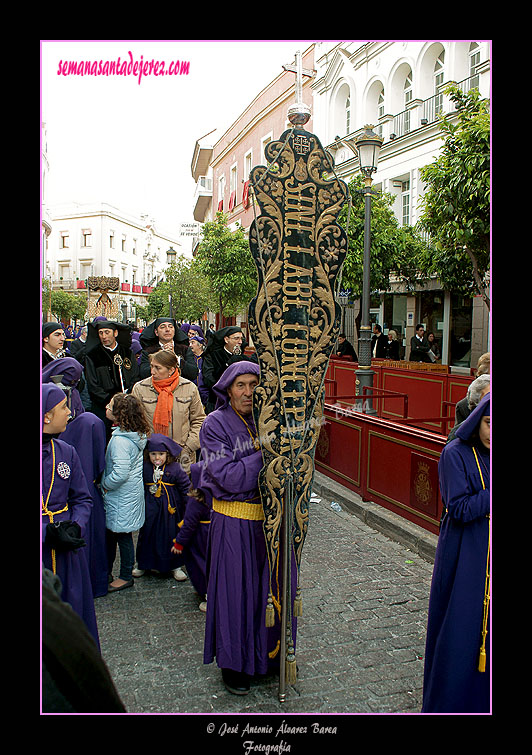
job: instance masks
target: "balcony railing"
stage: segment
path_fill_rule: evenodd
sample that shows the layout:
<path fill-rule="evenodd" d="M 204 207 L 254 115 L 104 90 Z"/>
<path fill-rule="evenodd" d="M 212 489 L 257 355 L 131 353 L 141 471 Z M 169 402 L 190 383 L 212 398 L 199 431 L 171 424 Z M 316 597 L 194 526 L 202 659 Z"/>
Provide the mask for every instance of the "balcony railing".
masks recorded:
<path fill-rule="evenodd" d="M 393 121 L 393 129 L 392 133 L 394 138 L 405 135 L 410 132 L 411 128 L 411 110 L 405 110 L 400 113 L 394 116 Z"/>
<path fill-rule="evenodd" d="M 441 113 L 443 108 L 443 95 L 437 94 L 427 99 L 423 103 L 423 107 L 422 124 L 431 123 L 437 120 L 439 113 Z"/>
<path fill-rule="evenodd" d="M 208 194 L 212 195 L 212 178 L 205 176 L 200 176 L 196 184 L 195 193 L 195 199 L 200 195 Z"/>
<path fill-rule="evenodd" d="M 400 137 L 413 132 L 420 127 L 436 122 L 440 113 L 452 110 L 448 98 L 441 93 L 437 93 L 424 100 L 417 100 L 411 103 L 409 108 L 393 115 L 386 115 L 380 124 L 375 126 L 375 131 L 387 141 L 387 136 L 392 141 Z M 480 81 L 480 75 L 473 75 L 455 84 L 462 92 L 466 93 L 474 88 L 478 88 Z M 359 129 L 344 137 L 343 141 L 352 144 L 363 129 Z"/>

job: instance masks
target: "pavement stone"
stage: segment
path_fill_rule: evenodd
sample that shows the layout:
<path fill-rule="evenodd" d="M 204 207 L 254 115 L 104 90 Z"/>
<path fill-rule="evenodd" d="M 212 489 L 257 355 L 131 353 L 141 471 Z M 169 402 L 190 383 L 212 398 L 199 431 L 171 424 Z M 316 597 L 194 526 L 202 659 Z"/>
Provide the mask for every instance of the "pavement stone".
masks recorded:
<path fill-rule="evenodd" d="M 419 713 L 422 699 L 423 663 L 428 604 L 436 537 L 375 505 L 361 500 L 357 495 L 316 472 L 310 509 L 309 526 L 302 557 L 301 579 L 303 614 L 298 621 L 296 656 L 299 669 L 297 683 L 288 687 L 285 702 L 278 701 L 278 676 L 269 677 L 252 683 L 248 696 L 236 696 L 225 691 L 217 664 L 203 665 L 203 637 L 205 616 L 198 608 L 200 601 L 189 581 L 178 583 L 170 576 L 151 574 L 135 579 L 134 587 L 98 598 L 95 602 L 102 654 L 128 713 L 199 714 L 216 717 L 217 749 L 220 744 L 220 716 L 268 714 L 287 716 L 294 714 L 346 714 Z M 332 502 L 340 503 L 340 511 L 330 507 Z M 279 745 L 281 733 L 274 740 Z"/>

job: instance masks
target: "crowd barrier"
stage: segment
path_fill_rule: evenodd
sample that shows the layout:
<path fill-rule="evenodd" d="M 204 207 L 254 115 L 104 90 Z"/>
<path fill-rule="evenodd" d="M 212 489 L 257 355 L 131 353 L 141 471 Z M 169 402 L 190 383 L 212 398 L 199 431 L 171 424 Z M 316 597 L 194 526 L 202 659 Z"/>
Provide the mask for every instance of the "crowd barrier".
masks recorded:
<path fill-rule="evenodd" d="M 433 533 L 438 535 L 442 506 L 438 480 L 438 460 L 450 429 L 454 423 L 454 405 L 465 396 L 472 376 L 451 374 L 446 366 L 376 360 L 372 362 L 374 390 L 371 397 L 358 389 L 355 363 L 333 358 L 330 362 L 326 380 L 325 422 L 321 429 L 315 456 L 316 469 L 358 493 L 365 500 L 375 502 Z"/>

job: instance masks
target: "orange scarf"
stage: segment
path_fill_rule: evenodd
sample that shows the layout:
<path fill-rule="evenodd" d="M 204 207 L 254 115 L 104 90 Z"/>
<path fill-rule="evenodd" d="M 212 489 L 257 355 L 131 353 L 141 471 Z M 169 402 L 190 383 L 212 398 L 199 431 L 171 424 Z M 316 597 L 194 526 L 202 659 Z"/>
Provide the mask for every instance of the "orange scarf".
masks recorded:
<path fill-rule="evenodd" d="M 153 425 L 155 433 L 167 434 L 168 428 L 171 421 L 173 401 L 173 394 L 179 382 L 179 373 L 176 369 L 176 373 L 170 377 L 162 380 L 152 380 L 153 387 L 158 392 L 158 398 L 153 419 Z"/>

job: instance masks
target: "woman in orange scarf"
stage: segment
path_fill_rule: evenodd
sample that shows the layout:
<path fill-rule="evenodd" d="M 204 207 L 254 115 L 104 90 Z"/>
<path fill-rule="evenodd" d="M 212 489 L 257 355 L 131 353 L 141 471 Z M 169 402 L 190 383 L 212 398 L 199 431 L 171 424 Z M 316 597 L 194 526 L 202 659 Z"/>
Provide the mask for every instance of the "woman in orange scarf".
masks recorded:
<path fill-rule="evenodd" d="M 151 360 L 151 373 L 153 386 L 158 394 L 157 402 L 154 413 L 153 424 L 154 432 L 166 435 L 168 435 L 168 430 L 172 417 L 172 408 L 174 396 L 174 392 L 178 386 L 180 376 L 178 367 L 167 366 L 156 359 Z M 173 362 L 173 355 L 166 352 L 160 352 L 163 357 L 163 362 Z"/>
<path fill-rule="evenodd" d="M 161 350 L 150 355 L 151 376 L 140 381 L 132 388 L 132 393 L 142 402 L 153 431 L 170 437 L 184 449 L 179 460 L 188 474 L 190 468 L 190 464 L 194 462 L 199 445 L 199 431 L 205 418 L 205 414 L 199 393 L 196 385 L 180 375 L 177 357 L 172 351 Z"/>

